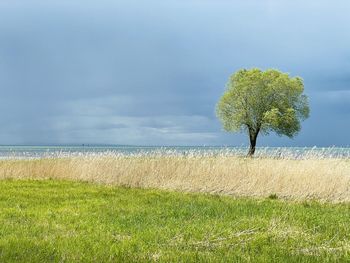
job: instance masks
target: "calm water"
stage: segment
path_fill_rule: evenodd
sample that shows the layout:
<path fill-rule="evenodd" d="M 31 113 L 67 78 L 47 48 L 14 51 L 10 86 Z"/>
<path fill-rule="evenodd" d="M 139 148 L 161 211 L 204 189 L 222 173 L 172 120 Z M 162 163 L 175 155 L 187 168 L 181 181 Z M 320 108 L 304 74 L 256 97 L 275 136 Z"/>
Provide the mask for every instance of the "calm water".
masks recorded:
<path fill-rule="evenodd" d="M 180 146 L 176 147 L 130 146 L 111 146 L 107 147 L 103 146 L 0 146 L 0 158 L 4 159 L 11 158 L 31 158 L 77 156 L 90 154 L 95 155 L 113 154 L 120 155 L 150 154 L 189 155 L 245 155 L 248 149 L 245 147 L 218 147 L 208 146 L 200 147 Z M 310 157 L 323 158 L 350 158 L 350 147 L 339 148 L 339 147 L 320 148 L 314 147 L 258 147 L 256 151 L 256 156 L 284 157 L 293 158 L 306 158 Z"/>

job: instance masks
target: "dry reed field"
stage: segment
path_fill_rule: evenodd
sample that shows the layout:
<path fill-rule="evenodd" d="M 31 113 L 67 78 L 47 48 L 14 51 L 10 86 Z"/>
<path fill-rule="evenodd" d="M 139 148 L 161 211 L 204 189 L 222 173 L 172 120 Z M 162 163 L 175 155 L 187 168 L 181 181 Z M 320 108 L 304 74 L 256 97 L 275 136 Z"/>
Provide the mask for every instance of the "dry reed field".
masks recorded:
<path fill-rule="evenodd" d="M 300 158 L 290 158 L 286 157 L 274 158 L 266 156 L 262 156 L 255 158 L 248 158 L 223 152 L 214 154 L 192 153 L 187 154 L 171 153 L 161 153 L 136 154 L 128 155 L 109 152 L 109 153 L 68 155 L 45 158 L 31 159 L 8 159 L 0 161 L 0 178 L 27 179 L 63 179 L 85 181 L 103 184 L 132 187 L 165 189 L 192 192 L 201 192 L 237 196 L 265 197 L 274 194 L 281 198 L 300 200 L 307 199 L 315 199 L 339 202 L 350 201 L 350 158 L 328 157 L 324 155 L 307 154 Z"/>

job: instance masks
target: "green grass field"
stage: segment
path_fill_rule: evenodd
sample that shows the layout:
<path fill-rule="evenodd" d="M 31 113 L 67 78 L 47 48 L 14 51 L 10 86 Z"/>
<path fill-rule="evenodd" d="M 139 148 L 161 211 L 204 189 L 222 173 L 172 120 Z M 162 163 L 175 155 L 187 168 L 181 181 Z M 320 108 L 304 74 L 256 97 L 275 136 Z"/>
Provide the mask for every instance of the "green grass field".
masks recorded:
<path fill-rule="evenodd" d="M 230 261 L 253 262 L 293 262 L 350 261 L 350 204 L 323 204 L 316 202 L 299 203 L 270 199 L 236 199 L 228 197 L 150 190 L 133 189 L 102 186 L 92 184 L 64 181 L 46 180 L 42 181 L 0 180 L 0 262 L 147 262 L 151 261 L 170 262 L 226 262 Z"/>

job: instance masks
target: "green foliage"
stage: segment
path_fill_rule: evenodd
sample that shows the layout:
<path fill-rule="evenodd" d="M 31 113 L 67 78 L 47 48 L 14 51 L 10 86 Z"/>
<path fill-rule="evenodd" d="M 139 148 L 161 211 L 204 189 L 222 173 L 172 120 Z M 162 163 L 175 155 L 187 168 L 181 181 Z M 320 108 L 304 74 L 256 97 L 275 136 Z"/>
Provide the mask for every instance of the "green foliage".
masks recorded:
<path fill-rule="evenodd" d="M 230 197 L 125 188 L 64 181 L 17 181 L 1 180 L 0 185 L 0 262 L 201 262 L 348 262 L 350 258 L 350 204 L 323 204 L 315 202 L 301 203 L 286 201 L 263 199 L 235 199 Z"/>
<path fill-rule="evenodd" d="M 304 88 L 302 79 L 298 77 L 291 78 L 288 74 L 272 69 L 262 71 L 256 68 L 248 70 L 244 69 L 240 70 L 231 76 L 225 92 L 218 103 L 217 108 L 217 115 L 222 122 L 225 130 L 231 132 L 246 130 L 252 133 L 257 133 L 261 132 L 265 134 L 274 131 L 279 135 L 285 135 L 291 138 L 300 131 L 300 120 L 306 119 L 309 115 L 309 109 L 307 96 L 303 94 Z"/>

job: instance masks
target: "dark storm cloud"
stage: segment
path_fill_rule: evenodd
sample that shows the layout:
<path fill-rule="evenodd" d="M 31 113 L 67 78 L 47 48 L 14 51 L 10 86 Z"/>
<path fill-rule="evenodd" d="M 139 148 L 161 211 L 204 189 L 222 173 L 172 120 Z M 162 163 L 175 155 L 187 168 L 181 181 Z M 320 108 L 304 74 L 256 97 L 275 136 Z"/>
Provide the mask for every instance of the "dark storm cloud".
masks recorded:
<path fill-rule="evenodd" d="M 350 5 L 345 1 L 224 1 L 201 0 L 135 1 L 130 0 L 74 1 L 5 0 L 0 2 L 0 121 L 1 125 L 0 140 L 1 144 L 22 143 L 109 143 L 142 144 L 231 144 L 240 145 L 247 141 L 243 135 L 228 135 L 222 132 L 219 122 L 215 118 L 215 104 L 222 93 L 229 75 L 238 69 L 244 67 L 278 68 L 304 78 L 306 91 L 310 98 L 311 116 L 303 125 L 303 129 L 295 141 L 274 136 L 261 138 L 260 145 L 342 145 L 350 143 L 344 141 L 350 128 L 350 70 L 350 38 L 348 9 Z"/>

